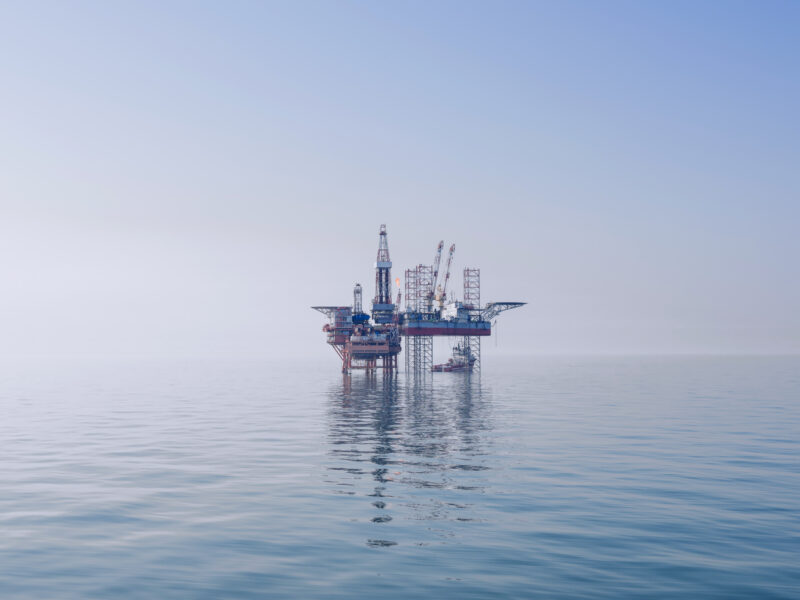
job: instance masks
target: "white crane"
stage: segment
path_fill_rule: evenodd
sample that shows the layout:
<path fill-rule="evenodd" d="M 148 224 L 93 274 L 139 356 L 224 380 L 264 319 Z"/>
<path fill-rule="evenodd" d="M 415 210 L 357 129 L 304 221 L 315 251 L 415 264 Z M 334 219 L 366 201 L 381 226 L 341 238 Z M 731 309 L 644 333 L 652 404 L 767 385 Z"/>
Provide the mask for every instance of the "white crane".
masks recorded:
<path fill-rule="evenodd" d="M 437 283 L 439 268 L 440 267 L 442 251 L 444 243 L 442 239 L 438 244 L 433 264 L 433 276 L 430 290 L 426 294 L 426 301 L 428 312 L 432 311 L 432 306 Z"/>
<path fill-rule="evenodd" d="M 437 291 L 436 298 L 440 305 L 440 306 L 446 301 L 447 297 L 447 286 L 449 281 L 452 262 L 455 249 L 455 244 L 452 244 L 449 250 L 448 258 L 446 266 L 446 272 L 443 284 Z"/>

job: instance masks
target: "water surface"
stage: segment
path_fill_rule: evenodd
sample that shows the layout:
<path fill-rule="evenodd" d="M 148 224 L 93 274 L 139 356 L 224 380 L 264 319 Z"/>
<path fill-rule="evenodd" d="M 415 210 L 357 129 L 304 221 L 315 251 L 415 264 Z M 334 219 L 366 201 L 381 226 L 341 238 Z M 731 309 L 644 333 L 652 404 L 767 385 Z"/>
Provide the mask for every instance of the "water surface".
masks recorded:
<path fill-rule="evenodd" d="M 427 383 L 357 373 L 343 380 L 334 358 L 318 363 L 246 361 L 16 361 L 5 364 L 0 377 L 0 598 L 444 598 L 800 598 L 800 357 L 544 358 L 487 361 L 481 378 L 442 372 Z"/>

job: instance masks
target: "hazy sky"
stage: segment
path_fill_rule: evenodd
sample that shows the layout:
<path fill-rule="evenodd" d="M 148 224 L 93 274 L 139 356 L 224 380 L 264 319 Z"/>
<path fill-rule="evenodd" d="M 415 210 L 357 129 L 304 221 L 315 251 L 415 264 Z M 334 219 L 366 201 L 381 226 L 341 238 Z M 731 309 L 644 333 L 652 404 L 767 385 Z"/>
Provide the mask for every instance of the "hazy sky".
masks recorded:
<path fill-rule="evenodd" d="M 456 287 L 465 264 L 482 268 L 483 300 L 525 300 L 529 306 L 501 316 L 498 347 L 487 343 L 487 352 L 800 352 L 800 3 L 794 2 L 207 2 L 23 2 L 0 4 L 0 355 L 329 355 L 320 330 L 324 320 L 310 304 L 350 304 L 356 280 L 372 298 L 378 227 L 386 222 L 396 278 L 406 266 L 431 259 L 439 239 L 456 243 Z"/>

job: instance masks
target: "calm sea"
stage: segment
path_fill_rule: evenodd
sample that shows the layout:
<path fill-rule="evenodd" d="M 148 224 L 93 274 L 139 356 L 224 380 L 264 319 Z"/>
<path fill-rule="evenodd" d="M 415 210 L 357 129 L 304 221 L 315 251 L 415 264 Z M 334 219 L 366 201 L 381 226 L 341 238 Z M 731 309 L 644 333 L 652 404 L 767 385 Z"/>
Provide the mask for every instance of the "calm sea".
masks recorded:
<path fill-rule="evenodd" d="M 330 360 L 312 363 L 180 361 L 17 362 L 0 368 L 0 598 L 64 599 L 277 598 L 800 598 L 800 357 L 550 358 L 485 362 L 481 378 L 442 372 L 423 384 L 359 373 L 344 381 L 332 353 Z"/>

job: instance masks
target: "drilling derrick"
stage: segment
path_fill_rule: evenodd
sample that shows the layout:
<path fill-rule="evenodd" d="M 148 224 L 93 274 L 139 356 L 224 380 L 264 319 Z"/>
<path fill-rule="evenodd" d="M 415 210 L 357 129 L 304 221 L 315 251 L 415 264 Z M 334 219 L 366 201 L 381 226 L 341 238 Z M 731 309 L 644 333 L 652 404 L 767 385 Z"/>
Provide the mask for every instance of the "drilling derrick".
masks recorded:
<path fill-rule="evenodd" d="M 381 225 L 379 233 L 379 244 L 375 266 L 376 273 L 375 296 L 373 300 L 372 314 L 373 320 L 376 324 L 381 324 L 390 323 L 393 319 L 395 306 L 392 302 L 391 295 L 391 269 L 392 265 L 389 253 L 386 229 L 386 225 Z"/>

